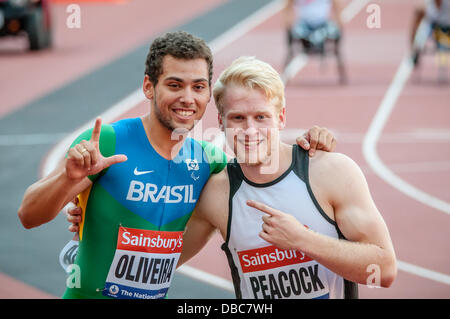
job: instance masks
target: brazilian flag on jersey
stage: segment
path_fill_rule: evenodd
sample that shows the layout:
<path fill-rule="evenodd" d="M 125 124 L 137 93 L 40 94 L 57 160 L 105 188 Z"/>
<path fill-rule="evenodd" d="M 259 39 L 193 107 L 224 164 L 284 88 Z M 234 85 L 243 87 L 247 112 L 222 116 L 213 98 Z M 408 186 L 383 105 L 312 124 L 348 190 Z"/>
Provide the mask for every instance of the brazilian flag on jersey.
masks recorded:
<path fill-rule="evenodd" d="M 129 158 L 125 162 L 113 165 L 96 175 L 89 177 L 93 184 L 80 195 L 80 204 L 83 210 L 82 224 L 80 226 L 80 243 L 75 263 L 79 267 L 80 287 L 67 288 L 63 298 L 164 298 L 170 285 L 182 246 L 182 233 L 191 215 L 202 190 L 210 175 L 220 172 L 226 166 L 226 157 L 222 150 L 207 142 L 187 138 L 174 160 L 168 160 L 159 155 L 149 142 L 140 118 L 122 120 L 110 125 L 103 125 L 100 137 L 100 150 L 103 156 L 107 157 L 117 154 L 124 154 Z M 91 138 L 92 129 L 83 133 L 74 141 L 73 145 Z"/>

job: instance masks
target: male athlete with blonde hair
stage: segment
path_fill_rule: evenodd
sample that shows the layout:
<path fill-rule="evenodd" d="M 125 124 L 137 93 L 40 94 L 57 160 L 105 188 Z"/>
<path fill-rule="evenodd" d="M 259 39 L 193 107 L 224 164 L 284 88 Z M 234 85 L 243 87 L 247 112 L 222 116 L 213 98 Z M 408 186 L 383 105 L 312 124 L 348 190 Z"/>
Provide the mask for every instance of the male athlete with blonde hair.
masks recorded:
<path fill-rule="evenodd" d="M 213 93 L 219 113 L 219 125 L 225 132 L 227 140 L 236 153 L 236 159 L 227 165 L 226 169 L 210 178 L 202 193 L 184 236 L 184 248 L 179 264 L 185 262 L 202 248 L 215 229 L 219 230 L 225 242 L 222 247 L 228 258 L 237 298 L 357 298 L 357 283 L 367 284 L 368 267 L 374 265 L 380 268 L 379 286 L 389 287 L 396 276 L 396 259 L 389 233 L 381 215 L 371 197 L 365 178 L 356 163 L 343 154 L 318 151 L 315 157 L 309 158 L 306 152 L 297 146 L 283 143 L 277 133 L 285 126 L 286 116 L 283 84 L 277 72 L 269 64 L 250 57 L 243 57 L 234 61 L 221 75 L 214 88 Z"/>

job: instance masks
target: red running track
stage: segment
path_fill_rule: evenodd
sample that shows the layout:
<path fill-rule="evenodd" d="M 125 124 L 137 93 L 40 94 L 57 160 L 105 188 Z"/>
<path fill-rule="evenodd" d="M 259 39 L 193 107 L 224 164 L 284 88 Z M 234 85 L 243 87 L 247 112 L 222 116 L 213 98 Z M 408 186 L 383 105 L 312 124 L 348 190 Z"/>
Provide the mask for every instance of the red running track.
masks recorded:
<path fill-rule="evenodd" d="M 373 119 L 408 48 L 409 31 L 413 10 L 411 1 L 398 0 L 381 3 L 381 29 L 369 29 L 366 25 L 367 14 L 364 9 L 349 23 L 345 26 L 343 48 L 349 79 L 348 86 L 338 86 L 333 60 L 326 61 L 325 70 L 316 59 L 311 58 L 308 63 L 289 84 L 286 89 L 287 107 L 287 130 L 309 127 L 316 124 L 332 129 L 338 136 L 338 151 L 349 155 L 360 165 L 365 174 L 373 196 L 390 230 L 398 259 L 438 274 L 450 275 L 450 258 L 448 240 L 450 221 L 448 214 L 430 207 L 404 194 L 398 189 L 391 186 L 376 173 L 362 154 L 363 139 Z M 387 121 L 378 144 L 377 151 L 383 163 L 402 179 L 425 192 L 446 202 L 450 202 L 450 117 L 448 84 L 437 84 L 437 72 L 434 58 L 426 56 L 419 74 L 415 72 L 403 88 L 393 111 Z M 216 76 L 236 57 L 242 55 L 253 55 L 270 63 L 280 71 L 285 52 L 281 14 L 275 14 L 215 54 L 215 70 Z M 389 289 L 360 287 L 360 298 L 450 298 L 450 284 L 424 277 L 422 272 L 411 272 L 400 269 L 396 281 Z M 95 47 L 95 52 L 85 54 L 90 57 L 96 57 L 68 70 L 71 76 L 57 75 L 48 85 L 40 84 L 40 89 L 10 101 L 11 108 L 44 93 L 82 73 L 87 72 L 103 60 L 95 54 L 105 54 L 112 41 L 106 41 Z M 220 250 L 221 239 L 216 235 L 205 249 L 188 264 L 227 280 L 231 280 L 225 256 Z M 130 41 L 127 46 L 123 43 L 108 52 L 108 60 L 139 44 L 145 36 Z M 217 113 L 214 106 L 210 105 L 203 121 L 203 128 L 216 127 Z M 141 103 L 120 117 L 142 114 L 149 103 Z M 80 35 L 76 48 L 81 54 L 91 48 Z M 72 50 L 66 50 L 67 56 L 61 57 L 61 66 L 69 61 Z M 23 63 L 33 63 L 22 57 L 18 57 L 16 69 Z M 175 20 L 162 21 L 159 28 L 163 29 Z M 15 81 L 16 86 L 25 75 L 25 69 Z M 142 2 L 134 1 L 130 5 L 136 6 Z M 294 142 L 289 136 L 285 141 Z M 46 61 L 44 52 L 41 60 Z"/>

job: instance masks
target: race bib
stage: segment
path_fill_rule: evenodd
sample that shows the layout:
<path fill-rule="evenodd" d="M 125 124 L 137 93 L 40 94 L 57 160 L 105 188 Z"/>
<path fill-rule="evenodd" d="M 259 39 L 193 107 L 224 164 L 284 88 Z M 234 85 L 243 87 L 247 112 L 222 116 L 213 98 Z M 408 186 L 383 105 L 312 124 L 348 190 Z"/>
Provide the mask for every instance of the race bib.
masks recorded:
<path fill-rule="evenodd" d="M 153 231 L 120 227 L 115 255 L 108 274 L 103 295 L 123 299 L 159 299 L 165 297 L 172 281 L 181 252 L 183 243 L 182 232 Z"/>
<path fill-rule="evenodd" d="M 250 295 L 243 298 L 251 298 L 260 299 L 264 298 L 277 299 L 286 298 L 295 299 L 302 299 L 329 298 L 329 289 L 326 271 L 321 265 L 300 251 L 290 250 L 283 250 L 273 246 L 269 246 L 260 248 L 238 252 L 239 260 L 244 277 L 245 284 Z"/>

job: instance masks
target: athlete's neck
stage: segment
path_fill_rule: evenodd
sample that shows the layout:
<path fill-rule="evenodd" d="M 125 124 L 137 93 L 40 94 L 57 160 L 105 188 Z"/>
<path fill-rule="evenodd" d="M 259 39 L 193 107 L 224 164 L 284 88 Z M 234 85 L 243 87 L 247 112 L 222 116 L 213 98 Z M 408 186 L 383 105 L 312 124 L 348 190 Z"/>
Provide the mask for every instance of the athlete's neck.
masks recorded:
<path fill-rule="evenodd" d="M 149 113 L 142 117 L 141 118 L 142 122 L 149 142 L 158 154 L 167 159 L 171 160 L 177 156 L 187 136 L 188 135 L 179 135 L 181 134 L 173 135 L 172 131 L 163 126 L 156 117 L 152 117 Z M 173 138 L 176 137 L 177 139 Z"/>
<path fill-rule="evenodd" d="M 255 183 L 261 184 L 270 182 L 276 179 L 282 175 L 290 166 L 292 162 L 292 145 L 285 144 L 280 141 L 278 149 L 272 153 L 267 162 L 255 165 L 240 163 L 241 168 L 246 178 L 251 181 Z"/>

